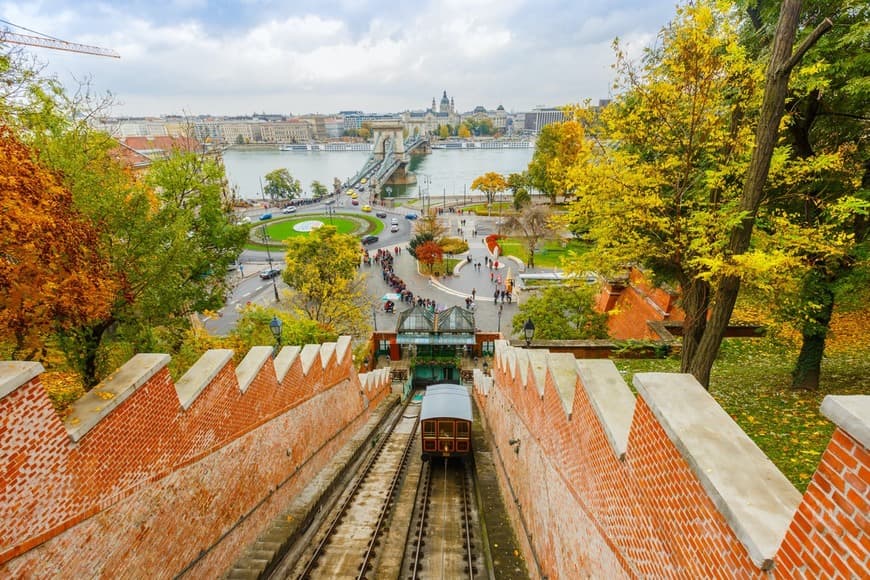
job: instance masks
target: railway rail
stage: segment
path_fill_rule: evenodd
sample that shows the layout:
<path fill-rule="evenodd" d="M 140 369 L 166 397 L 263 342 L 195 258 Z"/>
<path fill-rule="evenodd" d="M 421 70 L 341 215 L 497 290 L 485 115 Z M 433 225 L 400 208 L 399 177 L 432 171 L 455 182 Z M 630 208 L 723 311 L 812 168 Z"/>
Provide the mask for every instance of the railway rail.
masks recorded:
<path fill-rule="evenodd" d="M 473 497 L 473 482 L 471 462 L 433 460 L 424 464 L 418 495 L 415 531 L 408 544 L 408 550 L 405 556 L 407 579 L 447 579 L 466 578 L 473 580 L 483 564 L 478 536 L 479 517 Z"/>
<path fill-rule="evenodd" d="M 389 519 L 395 496 L 399 488 L 402 473 L 408 461 L 419 423 L 419 406 L 408 406 L 398 417 L 389 431 L 379 438 L 376 448 L 351 484 L 340 499 L 337 507 L 309 549 L 304 552 L 297 565 L 289 574 L 279 573 L 278 577 L 290 577 L 303 579 L 316 578 L 367 578 L 373 567 L 382 532 Z"/>

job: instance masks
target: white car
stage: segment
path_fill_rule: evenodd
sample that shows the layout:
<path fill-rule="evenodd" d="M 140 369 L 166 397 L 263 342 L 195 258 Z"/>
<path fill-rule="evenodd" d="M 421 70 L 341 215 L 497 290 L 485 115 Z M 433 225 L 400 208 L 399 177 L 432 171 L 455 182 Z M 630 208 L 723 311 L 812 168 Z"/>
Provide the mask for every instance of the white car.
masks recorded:
<path fill-rule="evenodd" d="M 282 213 L 286 214 L 295 213 L 296 211 L 296 207 L 294 206 L 286 206 L 282 211 Z"/>

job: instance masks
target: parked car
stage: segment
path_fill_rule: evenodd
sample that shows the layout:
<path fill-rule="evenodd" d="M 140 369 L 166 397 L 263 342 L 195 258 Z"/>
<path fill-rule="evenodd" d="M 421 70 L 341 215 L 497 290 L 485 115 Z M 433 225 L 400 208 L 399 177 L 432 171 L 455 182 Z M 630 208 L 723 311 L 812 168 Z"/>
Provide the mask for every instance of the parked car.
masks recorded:
<path fill-rule="evenodd" d="M 367 235 L 362 238 L 361 239 L 361 243 L 364 245 L 372 244 L 377 242 L 379 240 L 378 236 L 371 235 Z"/>
<path fill-rule="evenodd" d="M 385 218 L 387 217 L 387 213 L 383 211 L 379 211 L 375 213 L 378 218 Z"/>
<path fill-rule="evenodd" d="M 365 205 L 360 209 L 364 212 L 371 212 L 372 210 L 371 206 L 369 205 Z"/>
<path fill-rule="evenodd" d="M 286 214 L 295 213 L 296 211 L 296 207 L 294 206 L 286 206 L 282 211 L 282 213 Z"/>
<path fill-rule="evenodd" d="M 261 279 L 268 280 L 276 277 L 280 275 L 281 271 L 282 270 L 275 268 L 261 271 L 259 275 Z"/>
<path fill-rule="evenodd" d="M 273 217 L 271 213 L 263 213 L 259 218 L 260 221 L 263 221 L 271 219 Z"/>
<path fill-rule="evenodd" d="M 409 220 L 414 220 L 418 219 L 419 216 L 417 214 L 413 213 L 410 213 L 405 215 L 405 218 Z"/>

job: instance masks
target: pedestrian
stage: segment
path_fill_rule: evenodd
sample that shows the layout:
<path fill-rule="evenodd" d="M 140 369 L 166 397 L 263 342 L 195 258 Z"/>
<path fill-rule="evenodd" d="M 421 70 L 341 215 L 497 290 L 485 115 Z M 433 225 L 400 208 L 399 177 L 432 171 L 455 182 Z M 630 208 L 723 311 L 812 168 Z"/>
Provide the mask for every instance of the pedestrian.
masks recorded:
<path fill-rule="evenodd" d="M 494 300 L 495 304 L 498 304 L 499 295 L 499 291 L 497 288 L 494 293 Z"/>
<path fill-rule="evenodd" d="M 491 282 L 494 282 L 494 274 L 491 270 L 490 275 Z"/>
<path fill-rule="evenodd" d="M 472 291 L 472 300 L 476 299 L 476 288 L 473 288 Z"/>

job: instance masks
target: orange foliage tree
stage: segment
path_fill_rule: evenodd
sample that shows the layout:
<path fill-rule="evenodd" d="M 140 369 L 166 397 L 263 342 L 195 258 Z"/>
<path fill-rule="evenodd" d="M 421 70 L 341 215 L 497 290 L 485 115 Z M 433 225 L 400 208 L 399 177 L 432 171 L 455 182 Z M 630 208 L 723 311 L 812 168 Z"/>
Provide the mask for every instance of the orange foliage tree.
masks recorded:
<path fill-rule="evenodd" d="M 97 251 L 98 233 L 89 221 L 74 209 L 72 195 L 55 176 L 32 160 L 30 151 L 5 126 L 0 128 L 0 289 L 0 334 L 11 338 L 13 358 L 33 359 L 40 350 L 46 336 L 55 330 L 67 328 L 106 316 L 111 306 L 116 284 L 108 275 L 107 265 Z"/>
<path fill-rule="evenodd" d="M 435 263 L 439 263 L 443 261 L 443 250 L 439 244 L 433 241 L 427 241 L 416 248 L 416 256 L 418 260 L 427 265 L 430 272 L 432 272 Z"/>

